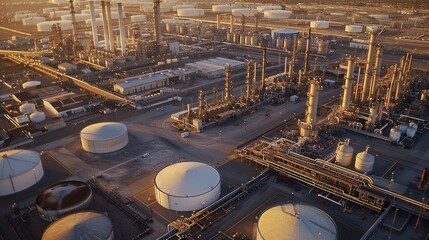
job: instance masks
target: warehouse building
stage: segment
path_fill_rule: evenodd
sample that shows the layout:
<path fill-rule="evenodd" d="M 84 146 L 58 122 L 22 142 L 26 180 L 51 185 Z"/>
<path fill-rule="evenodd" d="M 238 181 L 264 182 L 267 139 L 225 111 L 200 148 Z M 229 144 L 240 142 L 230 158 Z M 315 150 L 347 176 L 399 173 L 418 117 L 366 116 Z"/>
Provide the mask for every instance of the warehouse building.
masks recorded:
<path fill-rule="evenodd" d="M 205 60 L 204 60 L 192 63 L 189 63 L 184 66 L 197 70 L 199 74 L 205 77 L 210 78 L 214 78 L 224 76 L 225 72 L 225 69 L 226 65 L 230 65 L 232 70 L 232 71 L 239 70 L 245 68 L 246 64 L 245 62 L 230 59 L 219 57 L 211 59 Z"/>
<path fill-rule="evenodd" d="M 43 99 L 43 102 L 45 109 L 55 116 L 58 117 L 65 117 L 70 116 L 77 113 L 87 111 L 98 105 L 102 103 L 101 99 L 94 98 L 93 96 L 86 94 L 67 93 L 69 94 L 64 94 L 59 96 Z"/>

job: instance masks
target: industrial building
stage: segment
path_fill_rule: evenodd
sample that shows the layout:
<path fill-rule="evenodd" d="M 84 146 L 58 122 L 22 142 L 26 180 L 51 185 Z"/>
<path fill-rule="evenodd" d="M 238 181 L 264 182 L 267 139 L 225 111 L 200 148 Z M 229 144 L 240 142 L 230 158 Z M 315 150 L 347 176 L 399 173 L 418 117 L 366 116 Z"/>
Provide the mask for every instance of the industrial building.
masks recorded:
<path fill-rule="evenodd" d="M 223 76 L 225 73 L 225 68 L 228 64 L 229 65 L 233 71 L 239 70 L 245 68 L 246 64 L 245 62 L 230 59 L 219 57 L 215 58 L 186 64 L 187 67 L 197 70 L 199 74 L 208 78 L 214 78 Z"/>
<path fill-rule="evenodd" d="M 121 149 L 125 147 L 128 143 L 128 133 L 126 125 L 121 123 L 109 122 L 103 122 L 88 126 L 81 131 L 80 136 L 83 150 L 93 153 L 108 153 L 116 151 Z"/>
<path fill-rule="evenodd" d="M 62 63 L 58 65 L 58 70 L 66 74 L 71 74 L 77 72 L 77 65 L 75 64 L 70 63 L 66 62 Z"/>
<path fill-rule="evenodd" d="M 57 96 L 43 99 L 43 104 L 45 109 L 53 115 L 57 117 L 68 117 L 74 114 L 82 112 L 87 111 L 100 104 L 101 104 L 102 100 L 94 97 L 88 94 L 83 93 L 79 94 L 71 92 Z"/>
<path fill-rule="evenodd" d="M 49 85 L 51 86 L 40 87 L 42 88 L 30 89 L 26 89 L 25 87 L 24 91 L 12 94 L 12 98 L 19 103 L 31 101 L 35 101 L 40 100 L 44 98 L 49 98 L 63 94 L 64 94 L 64 91 L 60 86 L 56 85 Z"/>

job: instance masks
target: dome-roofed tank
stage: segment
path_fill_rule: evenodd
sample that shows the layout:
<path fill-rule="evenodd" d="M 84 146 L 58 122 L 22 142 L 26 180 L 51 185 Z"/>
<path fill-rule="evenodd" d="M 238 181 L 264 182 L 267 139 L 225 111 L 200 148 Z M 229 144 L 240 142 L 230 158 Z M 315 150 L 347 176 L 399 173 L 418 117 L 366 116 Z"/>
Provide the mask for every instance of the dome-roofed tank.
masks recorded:
<path fill-rule="evenodd" d="M 400 140 L 401 134 L 400 126 L 395 126 L 390 129 L 390 134 L 389 136 L 391 141 L 394 142 L 398 142 Z"/>
<path fill-rule="evenodd" d="M 355 164 L 355 169 L 360 172 L 364 173 L 368 173 L 372 172 L 375 160 L 375 156 L 369 153 L 369 146 L 367 146 L 365 150 L 365 151 L 358 153 L 356 157 Z"/>
<path fill-rule="evenodd" d="M 418 127 L 418 125 L 414 122 L 410 122 L 408 127 L 406 131 L 407 137 L 412 138 L 414 137 L 417 131 Z"/>
<path fill-rule="evenodd" d="M 0 196 L 6 195 L 21 191 L 26 189 L 38 182 L 43 176 L 44 172 L 40 156 L 37 152 L 26 150 L 10 150 L 8 151 L 0 152 Z"/>
<path fill-rule="evenodd" d="M 219 198 L 221 191 L 221 187 L 220 176 L 217 170 L 206 164 L 198 162 L 179 162 L 166 167 L 159 172 L 155 177 L 155 195 L 158 203 L 165 208 L 178 211 L 191 211 L 200 209 L 205 207 L 217 200 Z"/>
<path fill-rule="evenodd" d="M 36 199 L 36 207 L 39 214 L 41 218 L 48 221 L 52 221 L 57 219 L 60 217 L 82 209 L 88 205 L 92 198 L 92 191 L 90 186 L 86 183 L 79 181 L 67 181 L 58 183 L 47 188 L 40 192 Z"/>
<path fill-rule="evenodd" d="M 270 5 L 268 6 L 258 6 L 257 9 L 258 12 L 263 13 L 266 11 L 275 10 L 281 10 L 282 8 L 281 6 L 277 5 Z"/>
<path fill-rule="evenodd" d="M 108 153 L 116 151 L 121 149 L 128 144 L 128 135 L 127 128 L 124 124 L 120 123 L 110 122 L 103 122 L 101 123 L 93 124 L 83 129 L 80 134 L 82 146 L 82 148 L 86 151 L 94 153 Z"/>
<path fill-rule="evenodd" d="M 105 216 L 105 215 L 93 212 L 82 212 L 66 216 L 52 223 L 45 231 L 43 235 L 42 240 L 93 240 L 113 240 L 114 238 L 112 224 L 108 217 Z"/>
<path fill-rule="evenodd" d="M 338 144 L 336 151 L 336 163 L 341 166 L 347 167 L 351 165 L 353 160 L 353 154 L 354 150 L 349 144 L 350 139 L 347 139 L 343 142 Z"/>
<path fill-rule="evenodd" d="M 30 114 L 36 112 L 36 107 L 34 103 L 25 103 L 23 104 L 19 107 L 20 113 L 25 114 Z"/>
<path fill-rule="evenodd" d="M 26 26 L 31 26 L 38 25 L 36 24 L 42 22 L 46 21 L 45 17 L 39 17 L 35 16 L 37 17 L 31 17 L 22 19 L 23 25 Z"/>
<path fill-rule="evenodd" d="M 257 228 L 257 233 L 256 240 L 303 240 L 312 239 L 335 240 L 337 239 L 337 228 L 335 223 L 331 217 L 320 209 L 311 206 L 298 204 L 286 204 L 284 205 L 276 206 L 269 209 L 262 214 L 258 221 Z"/>

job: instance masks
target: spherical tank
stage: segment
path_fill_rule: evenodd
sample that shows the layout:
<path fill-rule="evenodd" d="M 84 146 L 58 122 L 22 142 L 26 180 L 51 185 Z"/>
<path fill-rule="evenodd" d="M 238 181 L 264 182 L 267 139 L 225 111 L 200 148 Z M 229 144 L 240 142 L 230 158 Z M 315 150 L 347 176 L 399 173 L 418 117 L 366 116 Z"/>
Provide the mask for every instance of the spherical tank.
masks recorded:
<path fill-rule="evenodd" d="M 92 198 L 92 191 L 90 186 L 86 183 L 79 181 L 68 181 L 66 182 L 61 182 L 51 186 L 41 191 L 38 195 L 36 199 L 36 207 L 40 217 L 45 220 L 52 221 L 57 219 L 62 216 L 81 210 L 89 204 Z"/>
<path fill-rule="evenodd" d="M 35 113 L 30 114 L 30 118 L 31 122 L 38 123 L 43 122 L 46 118 L 45 113 L 43 112 L 33 112 Z"/>
<path fill-rule="evenodd" d="M 94 124 L 83 129 L 80 134 L 82 146 L 83 150 L 93 153 L 108 153 L 116 151 L 121 149 L 128 144 L 128 135 L 127 128 L 124 124 L 120 123 L 110 122 L 104 122 L 100 123 Z"/>
<path fill-rule="evenodd" d="M 269 209 L 262 214 L 258 221 L 257 228 L 257 233 L 256 240 L 303 240 L 312 239 L 335 240 L 337 239 L 337 228 L 335 222 L 328 214 L 317 208 L 311 206 L 296 204 L 286 204 L 284 205 L 276 206 Z"/>
<path fill-rule="evenodd" d="M 390 140 L 393 142 L 398 142 L 400 139 L 401 135 L 401 131 L 399 126 L 396 126 L 390 129 Z"/>
<path fill-rule="evenodd" d="M 204 9 L 188 8 L 182 8 L 177 10 L 177 16 L 183 17 L 200 16 L 204 16 Z"/>
<path fill-rule="evenodd" d="M 51 32 L 52 30 L 52 25 L 56 25 L 59 24 L 59 25 L 63 31 L 72 29 L 72 21 L 68 20 L 60 20 L 56 21 L 50 21 L 42 22 L 37 24 L 37 28 L 39 32 Z"/>
<path fill-rule="evenodd" d="M 418 127 L 418 125 L 414 122 L 410 122 L 408 127 L 406 131 L 407 137 L 412 138 L 414 137 L 417 131 Z"/>
<path fill-rule="evenodd" d="M 23 104 L 19 107 L 20 113 L 25 114 L 30 114 L 36 112 L 36 107 L 34 103 L 25 103 Z"/>
<path fill-rule="evenodd" d="M 44 172 L 40 156 L 37 152 L 26 150 L 8 150 L 10 151 L 0 152 L 0 196 L 6 195 L 18 192 L 26 189 L 30 187 L 39 181 L 43 176 Z"/>
<path fill-rule="evenodd" d="M 41 84 L 41 82 L 39 81 L 29 81 L 22 84 L 23 89 L 24 89 L 40 86 Z"/>
<path fill-rule="evenodd" d="M 42 240 L 75 240 L 79 239 L 86 240 L 113 240 L 114 238 L 113 230 L 111 221 L 105 215 L 93 212 L 82 212 L 69 215 L 58 220 L 51 224 L 45 231 L 42 237 Z"/>
<path fill-rule="evenodd" d="M 206 164 L 198 162 L 182 162 L 173 164 L 163 169 L 156 175 L 154 180 L 155 186 L 155 195 L 158 203 L 165 208 L 178 211 L 191 211 L 203 208 L 209 205 L 218 199 L 221 193 L 221 187 L 220 176 L 217 170 Z"/>
<path fill-rule="evenodd" d="M 346 140 L 345 142 L 340 145 L 337 146 L 336 153 L 336 163 L 341 166 L 347 167 L 351 165 L 353 160 L 353 149 L 349 144 L 349 140 Z"/>
<path fill-rule="evenodd" d="M 292 16 L 292 11 L 282 10 L 268 10 L 264 11 L 264 18 L 273 19 L 285 19 L 290 18 L 291 14 Z"/>
<path fill-rule="evenodd" d="M 38 23 L 46 21 L 45 17 L 30 17 L 28 18 L 24 18 L 22 21 L 24 26 L 33 26 L 38 24 Z"/>
<path fill-rule="evenodd" d="M 368 173 L 372 172 L 375 160 L 375 159 L 374 155 L 368 153 L 368 146 L 367 149 L 364 151 L 357 154 L 355 162 L 355 169 L 360 172 L 364 173 Z"/>

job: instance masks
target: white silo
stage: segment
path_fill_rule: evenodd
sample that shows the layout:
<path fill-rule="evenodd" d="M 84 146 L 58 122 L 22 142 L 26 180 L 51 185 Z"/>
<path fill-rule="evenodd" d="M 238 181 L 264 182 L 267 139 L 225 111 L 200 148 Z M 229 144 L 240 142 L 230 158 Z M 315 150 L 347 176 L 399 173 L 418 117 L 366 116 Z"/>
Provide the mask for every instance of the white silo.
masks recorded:
<path fill-rule="evenodd" d="M 360 172 L 364 173 L 368 173 L 372 172 L 375 160 L 375 156 L 367 152 L 369 151 L 369 145 L 365 150 L 365 151 L 364 151 L 357 154 L 355 162 L 355 169 Z"/>
<path fill-rule="evenodd" d="M 353 149 L 349 144 L 350 139 L 345 139 L 347 140 L 343 142 L 338 144 L 336 151 L 336 163 L 341 166 L 347 167 L 351 165 L 353 160 L 353 154 L 354 150 Z"/>
<path fill-rule="evenodd" d="M 220 176 L 217 170 L 206 164 L 198 162 L 180 162 L 168 166 L 163 169 L 156 175 L 154 180 L 155 188 L 155 196 L 158 203 L 165 208 L 178 211 L 191 211 L 203 208 L 209 205 L 218 199 L 221 193 L 221 187 Z"/>
<path fill-rule="evenodd" d="M 79 181 L 67 181 L 65 182 L 61 182 L 51 186 L 41 191 L 38 195 L 36 199 L 36 206 L 39 216 L 43 219 L 49 221 L 53 221 L 58 219 L 59 217 L 64 216 L 73 212 L 79 211 L 86 207 L 90 202 L 92 198 L 92 192 L 91 188 L 87 183 Z"/>
<path fill-rule="evenodd" d="M 19 108 L 20 113 L 23 114 L 30 114 L 36 112 L 36 107 L 34 103 L 27 103 L 29 102 L 22 104 Z"/>
<path fill-rule="evenodd" d="M 321 210 L 312 206 L 297 204 L 286 204 L 284 205 L 276 206 L 269 209 L 262 214 L 258 221 L 257 228 L 257 233 L 256 240 L 303 240 L 312 239 L 335 240 L 337 239 L 337 227 L 333 219 L 327 214 Z"/>
<path fill-rule="evenodd" d="M 177 16 L 182 17 L 187 17 L 200 16 L 204 16 L 204 9 L 190 8 L 182 8 L 177 10 Z"/>
<path fill-rule="evenodd" d="M 93 212 L 82 212 L 66 216 L 52 223 L 45 231 L 42 237 L 42 240 L 74 239 L 86 239 L 109 240 L 113 240 L 114 236 L 112 224 L 109 218 L 102 214 Z"/>
<path fill-rule="evenodd" d="M 80 136 L 83 150 L 93 153 L 108 153 L 116 151 L 121 149 L 128 144 L 128 135 L 127 128 L 124 124 L 120 123 L 110 122 L 103 122 L 88 126 L 81 131 Z"/>
<path fill-rule="evenodd" d="M 72 21 L 68 20 L 53 20 L 55 21 L 50 21 L 42 22 L 37 24 L 37 28 L 39 32 L 51 32 L 52 30 L 52 25 L 56 25 L 59 24 L 59 25 L 63 31 L 70 30 L 72 29 Z"/>
<path fill-rule="evenodd" d="M 410 122 L 408 127 L 406 131 L 406 133 L 407 137 L 412 138 L 414 137 L 416 133 L 418 128 L 418 124 L 417 124 L 414 122 Z"/>
<path fill-rule="evenodd" d="M 400 140 L 401 134 L 400 126 L 395 126 L 390 129 L 390 134 L 389 136 L 391 141 L 394 142 L 398 142 Z"/>
<path fill-rule="evenodd" d="M 44 172 L 40 156 L 37 152 L 26 150 L 8 150 L 10 151 L 0 152 L 0 196 L 6 195 L 18 192 L 26 189 L 30 187 L 39 181 L 43 176 Z"/>
<path fill-rule="evenodd" d="M 349 33 L 359 33 L 363 31 L 363 26 L 357 25 L 346 25 L 345 27 L 345 31 Z"/>
<path fill-rule="evenodd" d="M 267 10 L 265 11 L 264 12 L 264 18 L 273 19 L 285 19 L 289 18 L 292 14 L 292 11 L 282 10 Z"/>
<path fill-rule="evenodd" d="M 43 112 L 35 112 L 29 115 L 30 119 L 31 122 L 38 123 L 43 122 L 46 118 L 45 113 Z"/>
<path fill-rule="evenodd" d="M 25 89 L 35 87 L 37 87 L 41 85 L 41 82 L 39 81 L 30 81 L 26 82 L 22 84 L 22 88 Z"/>

